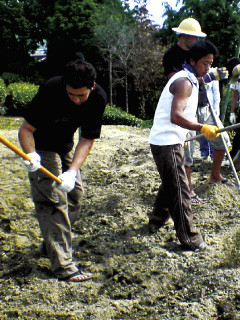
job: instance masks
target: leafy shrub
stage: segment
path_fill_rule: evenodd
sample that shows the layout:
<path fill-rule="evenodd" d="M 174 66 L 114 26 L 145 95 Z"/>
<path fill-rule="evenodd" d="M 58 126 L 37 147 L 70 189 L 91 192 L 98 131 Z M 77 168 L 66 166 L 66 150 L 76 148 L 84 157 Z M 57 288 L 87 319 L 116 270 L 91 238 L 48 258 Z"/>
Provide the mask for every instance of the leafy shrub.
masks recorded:
<path fill-rule="evenodd" d="M 107 105 L 104 113 L 103 120 L 103 124 L 106 125 L 123 125 L 136 126 L 140 126 L 143 124 L 143 120 L 140 119 L 124 111 L 119 108 L 114 106 L 112 107 L 108 105 Z"/>
<path fill-rule="evenodd" d="M 8 84 L 16 82 L 21 82 L 22 80 L 21 76 L 17 74 L 8 72 L 4 72 L 1 77 L 2 77 L 6 85 L 10 85 Z"/>
<path fill-rule="evenodd" d="M 27 83 L 21 82 L 23 83 L 12 83 L 7 87 L 8 95 L 7 99 L 6 100 L 7 113 L 13 115 L 21 115 L 24 108 L 26 108 L 28 104 L 33 98 L 36 94 L 38 90 L 38 86 L 33 84 Z"/>
<path fill-rule="evenodd" d="M 4 115 L 5 114 L 5 110 L 4 105 L 7 94 L 7 91 L 5 83 L 3 79 L 1 77 L 0 80 L 0 114 Z"/>
<path fill-rule="evenodd" d="M 141 126 L 143 128 L 151 128 L 153 124 L 153 119 L 149 120 L 143 120 Z"/>

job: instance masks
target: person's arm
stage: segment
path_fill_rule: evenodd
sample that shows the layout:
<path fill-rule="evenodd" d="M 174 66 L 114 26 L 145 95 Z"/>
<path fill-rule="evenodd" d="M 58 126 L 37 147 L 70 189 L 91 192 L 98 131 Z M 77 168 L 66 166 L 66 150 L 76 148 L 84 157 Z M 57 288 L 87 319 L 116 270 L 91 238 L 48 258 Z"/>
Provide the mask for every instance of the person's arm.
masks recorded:
<path fill-rule="evenodd" d="M 81 137 L 76 147 L 72 162 L 68 170 L 73 170 L 77 171 L 82 165 L 89 154 L 94 142 L 94 139 L 87 139 L 83 137 Z"/>
<path fill-rule="evenodd" d="M 173 71 L 174 72 L 169 73 L 167 77 L 168 80 L 175 74 L 177 73 Z"/>
<path fill-rule="evenodd" d="M 25 120 L 24 120 L 19 130 L 18 135 L 19 141 L 24 152 L 26 153 L 30 153 L 35 152 L 35 143 L 33 133 L 35 132 L 36 128 L 34 127 Z"/>
<path fill-rule="evenodd" d="M 219 85 L 219 81 L 216 80 L 212 82 L 212 87 L 213 103 L 213 109 L 214 109 L 217 116 L 221 115 L 220 114 L 220 94 Z"/>
<path fill-rule="evenodd" d="M 206 138 L 210 139 L 215 138 L 219 135 L 217 126 L 210 125 L 206 124 L 201 124 L 196 122 L 192 122 L 189 118 L 185 116 L 184 111 L 187 105 L 187 101 L 192 91 L 192 84 L 188 79 L 181 78 L 172 83 L 170 91 L 174 96 L 171 108 L 171 122 L 182 127 L 190 130 L 199 131 L 204 134 Z"/>
<path fill-rule="evenodd" d="M 192 92 L 192 85 L 190 81 L 184 78 L 181 78 L 174 81 L 170 88 L 170 91 L 174 96 L 172 103 L 171 114 L 171 122 L 182 127 L 190 130 L 201 131 L 203 125 L 196 122 L 192 122 L 184 113 L 185 107 L 186 109 L 188 99 Z"/>
<path fill-rule="evenodd" d="M 235 124 L 236 122 L 236 110 L 238 106 L 239 97 L 239 93 L 238 90 L 233 90 L 232 97 L 231 105 L 231 109 L 229 119 L 231 124 Z"/>
<path fill-rule="evenodd" d="M 231 109 L 231 113 L 235 113 L 238 105 L 239 94 L 238 90 L 233 90 L 232 96 Z"/>
<path fill-rule="evenodd" d="M 39 154 L 35 151 L 35 143 L 33 133 L 35 132 L 36 128 L 31 125 L 25 120 L 24 120 L 19 130 L 18 137 L 19 137 L 19 141 L 24 152 L 29 156 L 31 160 L 30 161 L 26 160 L 23 160 L 23 163 L 28 172 L 33 172 L 37 170 L 41 167 L 41 158 Z"/>

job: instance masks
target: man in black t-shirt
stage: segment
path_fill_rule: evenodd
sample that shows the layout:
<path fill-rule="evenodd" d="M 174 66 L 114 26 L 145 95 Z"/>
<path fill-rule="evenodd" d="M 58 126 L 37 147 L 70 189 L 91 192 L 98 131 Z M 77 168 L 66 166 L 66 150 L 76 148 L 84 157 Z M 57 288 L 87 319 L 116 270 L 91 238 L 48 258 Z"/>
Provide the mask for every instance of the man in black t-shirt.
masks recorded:
<path fill-rule="evenodd" d="M 32 195 L 36 212 L 44 242 L 43 242 L 46 253 L 51 262 L 51 268 L 55 276 L 60 280 L 76 282 L 90 279 L 93 275 L 79 271 L 72 259 L 72 241 L 71 228 L 79 216 L 83 193 L 82 181 L 80 173 L 80 168 L 90 152 L 95 139 L 100 137 L 102 118 L 107 101 L 105 91 L 95 82 L 96 74 L 94 67 L 86 61 L 76 60 L 67 64 L 62 75 L 51 79 L 41 85 L 37 94 L 33 99 L 24 115 L 24 120 L 19 131 L 19 140 L 23 149 L 32 160 L 24 162 L 29 174 Z M 47 169 L 62 180 L 61 184 L 54 183 L 39 170 L 42 165 Z M 74 151 L 73 149 L 75 130 L 81 128 L 81 135 Z"/>

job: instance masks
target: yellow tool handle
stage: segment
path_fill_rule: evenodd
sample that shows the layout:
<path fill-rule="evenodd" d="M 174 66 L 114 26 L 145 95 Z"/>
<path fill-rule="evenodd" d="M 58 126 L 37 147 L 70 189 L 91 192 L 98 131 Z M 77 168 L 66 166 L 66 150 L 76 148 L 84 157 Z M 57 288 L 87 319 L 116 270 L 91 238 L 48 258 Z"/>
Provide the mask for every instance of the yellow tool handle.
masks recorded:
<path fill-rule="evenodd" d="M 30 161 L 32 159 L 28 155 L 15 145 L 2 135 L 0 133 L 0 142 L 2 142 L 2 143 L 13 151 L 21 157 L 26 160 Z M 45 168 L 42 166 L 38 169 L 40 170 L 48 176 L 53 180 L 60 184 L 62 183 L 62 180 L 57 177 Z"/>
<path fill-rule="evenodd" d="M 217 129 L 217 133 L 221 133 L 226 131 L 235 130 L 240 128 L 240 123 L 237 123 L 226 127 L 220 128 L 218 131 Z M 197 139 L 204 137 L 204 134 L 199 134 L 197 135 L 196 135 L 190 138 L 185 140 L 185 142 L 187 142 Z"/>

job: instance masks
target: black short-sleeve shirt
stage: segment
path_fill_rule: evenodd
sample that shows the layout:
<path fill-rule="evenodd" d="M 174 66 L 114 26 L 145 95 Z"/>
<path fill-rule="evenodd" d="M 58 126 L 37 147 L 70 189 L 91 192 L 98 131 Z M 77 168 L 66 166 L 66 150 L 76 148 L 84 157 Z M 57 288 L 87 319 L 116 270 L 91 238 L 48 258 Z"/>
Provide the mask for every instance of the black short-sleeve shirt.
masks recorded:
<path fill-rule="evenodd" d="M 74 104 L 69 98 L 61 76 L 50 79 L 42 85 L 41 85 L 37 94 L 33 99 L 30 104 L 24 115 L 25 120 L 37 129 L 34 133 L 36 148 L 38 150 L 52 151 L 59 153 L 67 153 L 73 148 L 73 137 L 77 128 L 81 128 L 81 136 L 88 139 L 95 139 L 100 137 L 102 121 L 102 117 L 106 106 L 107 101 L 106 94 L 102 88 L 97 84 L 90 94 L 87 100 L 83 103 L 79 105 Z"/>
<path fill-rule="evenodd" d="M 188 63 L 188 51 L 183 49 L 177 44 L 175 44 L 165 52 L 163 59 L 163 62 L 164 72 L 167 78 L 170 73 L 175 72 L 175 73 L 183 69 L 182 66 L 184 63 Z M 199 96 L 198 103 L 198 107 L 202 107 L 207 105 L 208 104 L 208 100 L 205 87 L 204 84 L 200 84 L 199 87 L 199 93 L 198 98 Z"/>
<path fill-rule="evenodd" d="M 175 45 L 168 49 L 165 53 L 163 59 L 164 74 L 167 76 L 171 73 L 174 72 L 176 73 L 177 72 L 181 70 L 182 70 L 182 66 L 186 61 L 187 63 L 188 51 L 183 49 L 178 45 L 176 43 Z"/>

